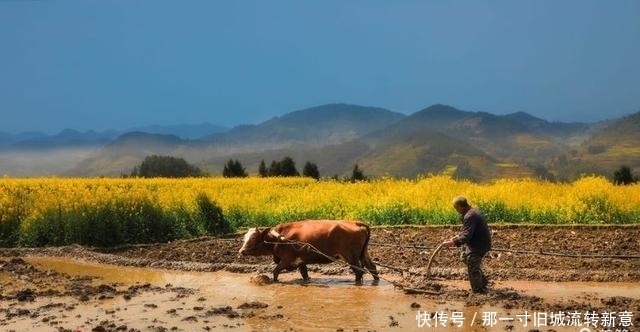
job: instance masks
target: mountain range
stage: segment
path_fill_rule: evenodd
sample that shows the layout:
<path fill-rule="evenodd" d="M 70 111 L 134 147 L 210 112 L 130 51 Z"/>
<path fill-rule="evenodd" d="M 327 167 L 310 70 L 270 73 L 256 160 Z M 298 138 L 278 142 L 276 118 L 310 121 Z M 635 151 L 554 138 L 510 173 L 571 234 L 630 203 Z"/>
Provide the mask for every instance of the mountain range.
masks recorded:
<path fill-rule="evenodd" d="M 67 129 L 55 135 L 28 133 L 13 135 L 0 133 L 0 173 L 15 176 L 57 175 L 62 176 L 117 176 L 127 174 L 147 156 L 152 154 L 171 155 L 184 158 L 211 174 L 220 174 L 225 162 L 231 159 L 239 159 L 249 173 L 256 173 L 261 160 L 268 162 L 289 156 L 299 163 L 299 169 L 306 160 L 316 163 L 322 176 L 347 175 L 356 163 L 370 176 L 391 176 L 412 178 L 424 174 L 449 174 L 456 177 L 481 181 L 506 177 L 540 177 L 548 179 L 571 180 L 585 173 L 610 174 L 622 164 L 638 169 L 640 164 L 640 112 L 617 119 L 594 123 L 551 122 L 523 112 L 501 115 L 484 112 L 463 111 L 447 105 L 433 105 L 409 115 L 402 114 L 381 108 L 344 104 L 328 104 L 285 114 L 256 125 L 242 125 L 230 129 L 209 124 L 135 128 L 128 131 L 83 132 Z"/>

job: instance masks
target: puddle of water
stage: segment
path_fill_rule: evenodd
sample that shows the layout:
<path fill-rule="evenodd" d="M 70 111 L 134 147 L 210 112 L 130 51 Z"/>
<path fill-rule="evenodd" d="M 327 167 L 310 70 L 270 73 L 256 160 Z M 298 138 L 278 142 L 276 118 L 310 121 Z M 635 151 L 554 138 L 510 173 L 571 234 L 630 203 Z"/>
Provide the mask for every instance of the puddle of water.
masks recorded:
<path fill-rule="evenodd" d="M 312 275 L 312 283 L 300 284 L 297 273 L 283 274 L 281 283 L 260 286 L 250 282 L 251 275 L 222 272 L 191 272 L 112 266 L 60 259 L 42 258 L 30 258 L 26 260 L 41 269 L 49 269 L 75 276 L 100 276 L 99 283 L 121 283 L 125 284 L 148 283 L 161 287 L 167 284 L 175 286 L 197 289 L 197 294 L 183 298 L 176 298 L 174 293 L 145 293 L 127 301 L 120 297 L 110 300 L 81 303 L 74 299 L 54 298 L 50 301 L 69 301 L 76 304 L 75 312 L 65 314 L 66 318 L 62 325 L 69 328 L 77 327 L 81 331 L 87 331 L 104 319 L 111 319 L 123 324 L 143 330 L 152 325 L 171 327 L 175 326 L 184 331 L 199 331 L 206 327 L 233 327 L 237 331 L 290 330 L 336 331 L 341 328 L 347 331 L 357 330 L 448 331 L 468 332 L 486 330 L 482 325 L 483 312 L 497 312 L 499 317 L 513 317 L 525 310 L 508 310 L 487 306 L 466 308 L 462 302 L 441 302 L 420 296 L 409 296 L 402 293 L 389 284 L 354 286 L 352 276 L 332 276 Z M 497 282 L 496 288 L 514 288 L 520 292 L 549 299 L 570 298 L 586 295 L 594 295 L 600 297 L 623 296 L 640 297 L 640 289 L 633 283 L 554 283 L 531 281 Z M 229 306 L 239 313 L 248 312 L 237 308 L 241 303 L 256 301 L 268 304 L 269 308 L 252 310 L 256 316 L 233 319 L 221 316 L 203 318 L 197 307 L 211 308 Z M 460 312 L 464 318 L 464 325 L 433 328 L 426 325 L 419 327 L 416 314 L 426 311 L 431 313 L 441 311 L 450 315 L 454 312 Z M 17 330 L 51 327 L 38 319 L 32 320 L 21 318 L 9 326 Z M 517 322 L 499 322 L 489 330 L 505 331 L 508 325 L 513 325 L 512 331 L 529 331 L 535 327 Z M 465 290 L 469 286 L 466 281 L 454 281 L 445 283 Z M 557 331 L 581 331 L 576 327 L 552 327 Z M 24 304 L 24 306 L 43 306 L 45 299 L 38 298 L 35 304 Z M 184 319 L 190 316 L 198 316 L 197 321 Z M 411 308 L 414 302 L 420 303 L 420 308 Z M 175 310 L 175 314 L 166 314 L 171 310 Z M 475 315 L 473 327 L 470 322 Z M 149 308 L 150 303 L 158 306 Z M 550 328 L 540 328 L 544 331 Z"/>
<path fill-rule="evenodd" d="M 123 283 L 127 284 L 144 283 L 150 283 L 163 286 L 171 279 L 174 279 L 175 274 L 170 271 L 113 266 L 86 262 L 55 258 L 32 257 L 24 259 L 29 263 L 43 270 L 51 270 L 73 276 L 93 276 L 101 278 L 100 283 Z"/>
<path fill-rule="evenodd" d="M 362 286 L 355 286 L 352 276 L 329 277 L 321 276 L 306 284 L 300 283 L 298 273 L 283 273 L 280 283 L 265 285 L 256 285 L 250 282 L 251 275 L 225 272 L 191 272 L 123 267 L 49 258 L 30 258 L 25 260 L 41 269 L 49 269 L 75 276 L 97 276 L 101 278 L 95 283 L 149 283 L 159 286 L 170 285 L 198 289 L 197 297 L 203 297 L 208 300 L 203 303 L 194 303 L 183 306 L 190 309 L 195 306 L 216 307 L 232 306 L 235 311 L 238 305 L 247 302 L 257 301 L 269 304 L 268 312 L 243 320 L 249 330 L 282 329 L 322 330 L 335 331 L 339 328 L 367 330 L 373 327 L 388 327 L 391 322 L 391 316 L 405 327 L 415 321 L 415 313 L 411 312 L 412 299 L 397 291 L 390 284 L 383 282 L 376 286 L 371 286 L 370 281 Z M 130 307 L 127 317 L 134 320 L 139 320 L 149 315 L 149 311 L 136 311 L 132 309 L 137 305 L 140 298 L 134 297 L 131 301 L 125 302 L 119 299 L 101 302 L 97 310 L 112 310 L 121 306 Z M 147 303 L 151 302 L 159 306 L 156 311 L 162 313 L 180 306 L 168 296 L 156 296 L 143 300 Z M 216 323 L 233 325 L 238 321 L 221 319 Z M 169 320 L 167 321 L 181 327 L 185 322 Z M 82 309 L 91 312 L 96 311 L 91 307 Z"/>

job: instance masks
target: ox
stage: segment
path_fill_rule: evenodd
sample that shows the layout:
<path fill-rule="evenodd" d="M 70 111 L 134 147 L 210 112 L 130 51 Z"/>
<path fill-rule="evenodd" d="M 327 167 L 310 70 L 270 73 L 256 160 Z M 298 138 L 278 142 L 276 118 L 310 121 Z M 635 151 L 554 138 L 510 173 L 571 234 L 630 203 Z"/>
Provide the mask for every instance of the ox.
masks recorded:
<path fill-rule="evenodd" d="M 368 225 L 360 221 L 312 220 L 306 220 L 277 225 L 272 228 L 250 228 L 244 236 L 244 242 L 238 253 L 253 256 L 272 255 L 276 266 L 273 271 L 273 280 L 276 281 L 281 270 L 293 270 L 297 267 L 304 281 L 309 280 L 307 264 L 324 264 L 339 259 L 346 261 L 351 267 L 356 276 L 356 283 L 361 284 L 365 267 L 373 276 L 375 281 L 379 280 L 376 268 L 368 254 L 367 247 L 370 236 L 370 230 Z M 325 255 L 317 253 L 316 249 Z"/>

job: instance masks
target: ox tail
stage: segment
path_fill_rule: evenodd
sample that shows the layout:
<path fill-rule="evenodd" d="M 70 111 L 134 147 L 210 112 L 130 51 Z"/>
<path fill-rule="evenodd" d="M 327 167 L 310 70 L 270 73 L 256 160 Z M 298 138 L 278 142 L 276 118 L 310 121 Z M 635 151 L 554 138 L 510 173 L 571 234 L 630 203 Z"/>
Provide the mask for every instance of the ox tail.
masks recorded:
<path fill-rule="evenodd" d="M 360 227 L 363 228 L 366 232 L 366 236 L 365 241 L 363 245 L 362 250 L 360 255 L 360 259 L 363 260 L 364 257 L 367 253 L 368 244 L 370 239 L 371 232 L 370 227 L 369 225 L 363 222 L 359 221 L 355 223 Z"/>
<path fill-rule="evenodd" d="M 373 276 L 375 280 L 379 280 L 379 278 L 375 264 L 372 261 L 369 255 L 368 250 L 368 246 L 371 234 L 370 228 L 368 224 L 361 222 L 357 222 L 358 225 L 366 230 L 366 236 L 364 244 L 359 258 L 361 263 Z"/>

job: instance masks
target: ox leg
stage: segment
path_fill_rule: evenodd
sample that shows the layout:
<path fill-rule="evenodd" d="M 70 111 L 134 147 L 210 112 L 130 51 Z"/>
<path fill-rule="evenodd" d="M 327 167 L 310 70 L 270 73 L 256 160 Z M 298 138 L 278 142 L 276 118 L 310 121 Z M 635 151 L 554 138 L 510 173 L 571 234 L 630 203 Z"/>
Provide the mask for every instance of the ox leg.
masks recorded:
<path fill-rule="evenodd" d="M 283 269 L 283 268 L 280 263 L 281 263 L 281 258 L 275 255 L 273 256 L 273 260 L 276 265 L 276 266 L 273 271 L 273 282 L 277 282 L 277 279 L 279 274 Z"/>
<path fill-rule="evenodd" d="M 363 275 L 364 273 L 360 270 L 352 267 L 352 269 L 354 272 L 356 276 L 356 281 L 355 279 L 356 285 L 362 285 L 363 283 Z"/>
<path fill-rule="evenodd" d="M 367 251 L 365 251 L 363 257 L 363 263 L 366 268 L 372 275 L 375 281 L 379 281 L 379 277 L 376 266 L 375 265 L 372 261 Z"/>
<path fill-rule="evenodd" d="M 274 269 L 273 272 L 273 282 L 277 282 L 278 276 L 279 274 L 283 269 L 279 263 Z"/>
<path fill-rule="evenodd" d="M 351 258 L 348 262 L 351 266 L 352 271 L 353 271 L 356 276 L 356 280 L 355 280 L 357 285 L 361 285 L 363 281 L 363 277 L 364 273 L 363 270 L 362 265 L 359 259 L 355 258 Z"/>
<path fill-rule="evenodd" d="M 287 259 L 280 257 L 280 259 L 273 271 L 273 278 L 274 282 L 277 282 L 278 275 L 279 275 L 281 271 L 285 270 L 290 268 L 291 264 L 291 262 Z"/>
<path fill-rule="evenodd" d="M 298 268 L 299 271 L 304 281 L 308 281 L 310 279 L 308 274 L 308 270 L 306 264 L 300 264 Z"/>

